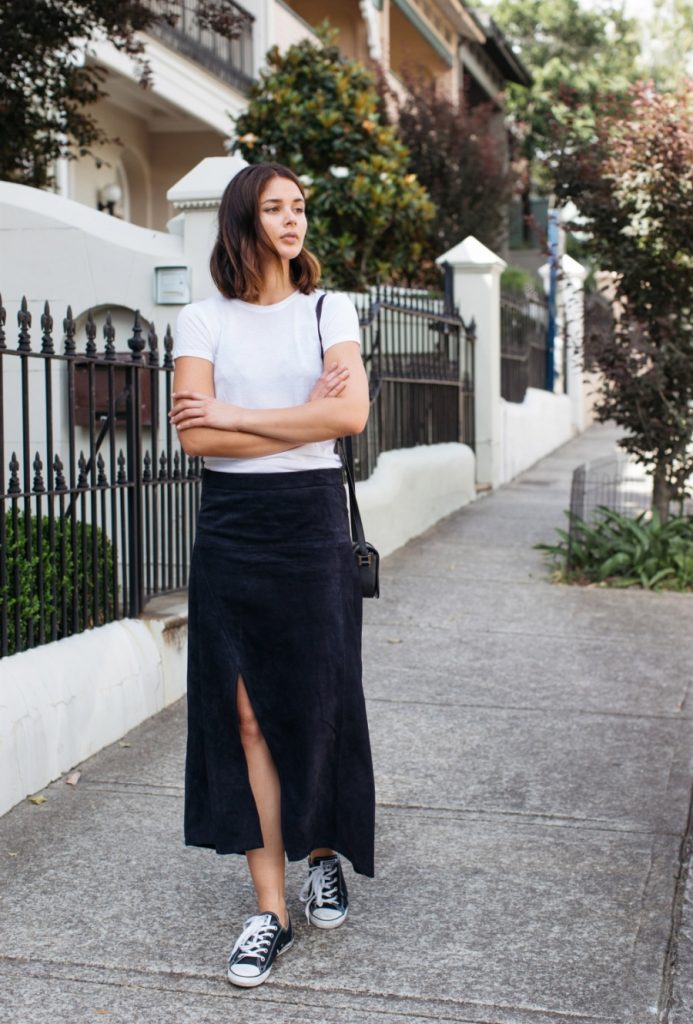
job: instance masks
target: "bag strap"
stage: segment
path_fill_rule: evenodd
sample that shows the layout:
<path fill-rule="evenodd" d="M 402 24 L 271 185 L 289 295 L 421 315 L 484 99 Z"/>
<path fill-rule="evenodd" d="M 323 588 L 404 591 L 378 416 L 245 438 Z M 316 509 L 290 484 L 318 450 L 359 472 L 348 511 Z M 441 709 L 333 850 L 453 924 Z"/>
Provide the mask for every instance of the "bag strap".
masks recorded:
<path fill-rule="evenodd" d="M 320 323 L 322 308 L 326 295 L 324 291 L 319 297 L 316 306 L 316 314 L 318 334 L 322 356 L 324 359 L 324 351 Z"/>
<path fill-rule="evenodd" d="M 360 554 L 367 556 L 368 550 L 357 500 L 354 476 L 353 444 L 350 436 L 337 438 L 336 449 L 340 456 L 347 480 L 349 495 L 349 505 L 351 532 L 352 540 L 358 547 Z M 318 333 L 322 356 L 324 352 L 320 323 L 322 308 L 326 294 L 323 292 L 319 297 L 316 306 L 316 316 Z"/>

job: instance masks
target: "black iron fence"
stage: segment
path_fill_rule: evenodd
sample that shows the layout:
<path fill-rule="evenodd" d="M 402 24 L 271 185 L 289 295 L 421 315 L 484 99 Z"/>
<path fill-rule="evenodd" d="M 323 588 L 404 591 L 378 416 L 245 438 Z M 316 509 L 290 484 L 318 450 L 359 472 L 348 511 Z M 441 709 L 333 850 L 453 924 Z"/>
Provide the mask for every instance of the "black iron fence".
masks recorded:
<path fill-rule="evenodd" d="M 173 369 L 171 331 L 165 331 L 162 356 L 153 324 L 146 329 L 136 313 L 127 352 L 117 352 L 115 330 L 109 313 L 102 326 L 103 348 L 97 346 L 97 324 L 90 313 L 80 328 L 69 307 L 62 326 L 60 351 L 54 341 L 54 321 L 47 303 L 41 318 L 40 343 L 32 341 L 32 319 L 24 299 L 18 314 L 18 345 L 8 349 L 5 332 L 6 314 L 0 302 L 0 497 L 0 653 L 5 656 L 115 619 L 139 614 L 149 597 L 185 586 L 199 498 L 200 460 L 186 458 L 168 421 Z"/>
<path fill-rule="evenodd" d="M 200 493 L 201 459 L 187 458 L 167 417 L 171 407 L 173 337 L 167 327 L 160 350 L 157 332 L 136 313 L 125 347 L 116 348 L 116 331 L 110 312 L 99 325 L 91 312 L 76 321 L 68 307 L 58 344 L 54 341 L 55 323 L 46 302 L 37 339 L 25 299 L 19 310 L 17 347 L 6 344 L 6 313 L 0 301 L 0 584 L 0 656 L 20 651 L 120 618 L 137 616 L 151 597 L 186 587 Z M 366 479 L 383 450 L 449 441 L 473 442 L 473 325 L 467 328 L 446 297 L 386 288 L 358 298 L 363 329 L 363 354 L 370 380 L 372 407 L 368 427 L 355 443 L 358 479 Z"/>
<path fill-rule="evenodd" d="M 361 316 L 363 355 L 370 382 L 371 412 L 366 430 L 355 440 L 356 477 L 363 480 L 370 475 L 380 452 L 442 442 L 459 442 L 474 446 L 474 324 L 466 324 L 453 306 L 449 286 L 442 294 L 392 287 L 372 289 L 368 296 L 353 296 Z"/>
<path fill-rule="evenodd" d="M 244 93 L 248 92 L 253 82 L 253 27 L 254 17 L 240 5 L 232 2 L 228 2 L 228 14 L 237 22 L 232 39 L 215 31 L 212 25 L 201 24 L 197 0 L 181 0 L 177 3 L 163 6 L 156 0 L 149 0 L 148 5 L 158 13 L 173 13 L 175 20 L 171 23 L 164 21 L 150 27 L 147 31 L 173 49 L 205 68 L 211 73 Z"/>
<path fill-rule="evenodd" d="M 542 297 L 504 292 L 501 297 L 501 396 L 509 402 L 522 402 L 528 387 L 553 390 L 547 382 L 547 353 L 548 307 L 546 300 Z"/>

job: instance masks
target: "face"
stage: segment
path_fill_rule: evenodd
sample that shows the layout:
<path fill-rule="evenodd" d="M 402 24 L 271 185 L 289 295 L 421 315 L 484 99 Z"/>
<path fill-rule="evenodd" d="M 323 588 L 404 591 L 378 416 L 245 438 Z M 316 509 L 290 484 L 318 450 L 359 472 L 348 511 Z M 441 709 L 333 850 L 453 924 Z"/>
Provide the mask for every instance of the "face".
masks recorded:
<path fill-rule="evenodd" d="M 260 197 L 260 222 L 270 243 L 281 257 L 288 260 L 299 255 L 302 249 L 307 227 L 304 198 L 299 188 L 291 180 L 277 176 L 267 183 Z"/>

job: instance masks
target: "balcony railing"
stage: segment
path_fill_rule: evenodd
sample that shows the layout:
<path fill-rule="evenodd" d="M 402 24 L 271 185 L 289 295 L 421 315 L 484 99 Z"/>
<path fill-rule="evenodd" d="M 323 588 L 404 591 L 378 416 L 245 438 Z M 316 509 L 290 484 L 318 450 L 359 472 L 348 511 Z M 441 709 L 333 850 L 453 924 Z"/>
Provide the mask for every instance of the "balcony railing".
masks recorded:
<path fill-rule="evenodd" d="M 253 83 L 253 15 L 236 3 L 229 4 L 238 14 L 240 21 L 238 35 L 234 38 L 228 38 L 208 28 L 202 28 L 197 20 L 197 0 L 182 0 L 175 5 L 178 17 L 174 26 L 163 22 L 149 28 L 147 32 L 172 49 L 203 67 L 213 75 L 246 94 Z M 158 11 L 162 10 L 156 0 L 150 0 L 150 6 Z"/>

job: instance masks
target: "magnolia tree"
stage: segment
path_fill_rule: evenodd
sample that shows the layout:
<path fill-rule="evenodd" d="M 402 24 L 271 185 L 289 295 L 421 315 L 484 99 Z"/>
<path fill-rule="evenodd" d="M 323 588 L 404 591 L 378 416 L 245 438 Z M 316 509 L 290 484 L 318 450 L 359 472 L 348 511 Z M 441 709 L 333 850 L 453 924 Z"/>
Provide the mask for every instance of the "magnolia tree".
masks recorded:
<path fill-rule="evenodd" d="M 628 432 L 619 443 L 653 474 L 653 505 L 665 521 L 671 500 L 684 497 L 693 468 L 693 255 L 690 230 L 693 223 L 693 83 L 686 82 L 675 92 L 659 94 L 651 83 L 639 83 L 630 90 L 628 101 L 597 117 L 593 141 L 586 145 L 564 128 L 560 132 L 560 147 L 553 168 L 559 200 L 573 200 L 580 214 L 580 230 L 587 234 L 587 247 L 600 269 L 611 271 L 616 313 L 613 330 L 587 337 L 587 361 L 601 372 L 602 382 L 597 408 L 601 420 L 612 419 Z"/>
<path fill-rule="evenodd" d="M 429 226 L 429 251 L 433 259 L 471 233 L 492 249 L 498 248 L 507 215 L 514 177 L 507 159 L 507 134 L 503 119 L 490 103 L 471 108 L 461 95 L 459 104 L 455 105 L 445 91 L 431 79 L 414 73 L 404 75 L 406 94 L 395 94 L 381 77 L 380 89 L 394 126 L 410 152 L 410 169 L 415 171 L 437 208 L 438 215 Z"/>
<path fill-rule="evenodd" d="M 308 193 L 309 243 L 322 262 L 325 282 L 332 287 L 359 290 L 371 285 L 380 277 L 408 282 L 416 272 L 425 249 L 428 224 L 436 211 L 415 173 L 410 171 L 408 152 L 391 127 L 382 122 L 374 75 L 358 62 L 344 58 L 333 42 L 334 34 L 324 29 L 319 46 L 307 40 L 291 47 L 283 55 L 275 46 L 267 56 L 267 67 L 251 92 L 249 106 L 235 121 L 235 145 L 249 163 L 272 161 L 287 164 L 300 178 Z"/>
<path fill-rule="evenodd" d="M 90 108 L 104 95 L 105 70 L 93 60 L 93 42 L 106 39 L 134 60 L 140 82 L 145 88 L 152 78 L 141 33 L 162 22 L 175 26 L 182 14 L 180 0 L 126 0 L 10 0 L 0 2 L 0 178 L 38 187 L 51 186 L 55 160 L 60 157 L 73 158 L 90 154 L 93 148 L 110 140 Z M 230 0 L 198 0 L 194 12 L 199 26 L 230 38 L 238 34 L 245 18 Z"/>

